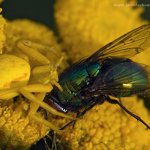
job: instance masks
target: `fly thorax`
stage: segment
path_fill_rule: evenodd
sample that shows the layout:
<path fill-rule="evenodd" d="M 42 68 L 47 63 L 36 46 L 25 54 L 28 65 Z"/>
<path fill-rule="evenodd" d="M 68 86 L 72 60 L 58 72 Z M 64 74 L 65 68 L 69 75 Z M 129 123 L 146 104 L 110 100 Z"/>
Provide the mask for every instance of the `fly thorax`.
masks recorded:
<path fill-rule="evenodd" d="M 94 78 L 99 74 L 101 67 L 101 65 L 100 64 L 96 62 L 96 63 L 89 64 L 86 69 L 89 75 L 89 77 Z"/>

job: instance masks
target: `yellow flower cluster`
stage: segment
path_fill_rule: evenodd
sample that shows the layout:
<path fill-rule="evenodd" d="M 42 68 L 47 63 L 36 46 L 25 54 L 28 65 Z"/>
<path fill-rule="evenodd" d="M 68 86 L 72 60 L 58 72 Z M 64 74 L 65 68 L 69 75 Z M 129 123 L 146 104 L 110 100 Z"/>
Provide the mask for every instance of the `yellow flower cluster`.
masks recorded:
<path fill-rule="evenodd" d="M 56 69 L 60 72 L 67 66 L 66 60 L 67 56 L 62 51 L 53 34 L 49 29 L 42 25 L 28 20 L 23 20 L 7 21 L 0 15 L 0 53 L 6 55 L 13 55 L 26 61 L 31 67 L 29 80 L 25 86 L 21 91 L 12 89 L 11 94 L 20 94 L 19 95 L 17 100 L 13 98 L 8 99 L 9 91 L 5 92 L 0 90 L 0 148 L 11 149 L 25 149 L 45 135 L 50 128 L 54 129 L 56 128 L 44 119 L 44 113 L 42 110 L 34 115 L 35 112 L 41 105 L 48 110 L 54 111 L 39 101 L 37 106 L 37 99 L 42 101 L 45 95 L 46 91 L 50 92 L 55 84 L 60 90 L 61 88 L 58 83 L 58 73 Z M 123 4 L 125 0 L 120 1 L 116 0 L 109 1 L 109 0 L 104 1 L 94 0 L 90 1 L 82 0 L 61 0 L 57 0 L 55 7 L 55 14 L 62 41 L 63 48 L 68 52 L 70 60 L 75 61 L 88 55 L 98 49 L 103 45 L 132 29 L 145 23 L 145 21 L 142 21 L 139 16 L 142 11 L 141 7 L 133 10 L 131 7 L 119 7 L 118 3 Z M 150 134 L 141 123 L 125 113 L 117 106 L 105 102 L 103 105 L 98 105 L 86 113 L 84 117 L 77 120 L 74 129 L 70 127 L 64 130 L 62 136 L 69 144 L 73 150 L 103 150 L 107 149 L 114 150 L 116 149 L 121 150 L 141 150 L 143 149 L 148 150 L 150 146 L 149 142 L 150 138 Z M 148 123 L 150 123 L 148 113 L 143 104 L 143 101 L 139 101 L 136 97 L 123 99 L 122 102 L 128 109 L 138 115 Z M 63 125 L 66 121 L 65 119 L 53 118 L 52 119 L 50 114 L 48 119 L 54 121 L 56 125 Z M 34 93 L 33 88 L 38 94 L 31 94 Z M 9 82 L 10 85 L 15 82 Z M 148 63 L 148 56 L 146 61 Z M 38 91 L 40 87 L 41 92 Z M 59 116 L 63 116 L 61 113 Z"/>
<path fill-rule="evenodd" d="M 34 119 L 32 122 L 30 119 L 27 115 L 27 111 L 29 108 L 28 103 L 21 101 L 17 103 L 14 104 L 11 100 L 9 103 L 3 102 L 0 103 L 0 121 L 1 119 L 0 126 L 0 148 L 9 149 L 24 149 L 28 148 L 31 144 L 35 142 L 46 134 L 49 129 L 48 127 L 43 124 L 35 122 Z"/>
<path fill-rule="evenodd" d="M 106 149 L 115 150 L 134 150 L 148 150 L 150 145 L 149 143 L 150 137 L 150 131 L 146 130 L 145 126 L 124 112 L 122 109 L 115 105 L 110 104 L 106 102 L 104 104 L 95 106 L 95 107 L 86 113 L 84 117 L 77 120 L 74 128 L 68 129 L 65 130 L 62 136 L 67 140 L 69 144 L 71 148 L 71 149 L 76 150 L 108 150 Z M 133 97 L 131 98 L 127 98 L 122 100 L 122 102 L 128 109 L 136 114 L 137 114 L 148 123 L 150 124 L 150 119 L 149 115 L 147 111 L 144 107 L 143 105 L 143 101 L 137 101 L 137 97 Z"/>
<path fill-rule="evenodd" d="M 86 56 L 86 57 L 97 50 L 104 45 L 118 37 L 135 28 L 145 23 L 145 21 L 142 21 L 139 16 L 144 9 L 138 8 L 134 9 L 134 10 L 130 7 L 125 6 L 126 0 L 107 0 L 103 1 L 95 0 L 88 1 L 84 0 L 66 0 L 68 1 L 62 0 L 57 0 L 55 7 L 55 16 L 58 27 L 62 41 L 64 47 L 73 61 L 78 60 Z M 119 8 L 119 4 L 122 5 Z"/>
<path fill-rule="evenodd" d="M 6 37 L 6 41 L 4 44 L 5 53 L 10 53 L 15 50 L 15 54 L 18 55 L 22 55 L 18 53 L 16 49 L 16 43 L 17 41 L 27 39 L 32 41 L 33 42 L 38 43 L 45 46 L 43 46 L 45 50 L 42 53 L 47 56 L 50 61 L 53 65 L 56 65 L 56 62 L 60 63 L 59 62 L 60 57 L 63 56 L 63 66 L 61 63 L 58 67 L 60 68 L 57 70 L 63 70 L 66 65 L 66 55 L 62 52 L 61 51 L 61 46 L 58 44 L 57 43 L 56 36 L 55 38 L 53 32 L 43 25 L 36 23 L 32 21 L 27 20 L 23 19 L 25 20 L 16 20 L 11 22 L 7 22 L 4 33 Z M 24 59 L 28 59 L 26 58 L 25 58 L 22 56 Z M 34 62 L 35 64 L 35 61 Z"/>
<path fill-rule="evenodd" d="M 73 61 L 75 61 L 85 57 L 89 55 L 98 49 L 102 46 L 118 37 L 135 28 L 147 22 L 140 19 L 140 15 L 143 10 L 142 8 L 138 8 L 134 9 L 131 7 L 126 7 L 125 5 L 126 1 L 124 0 L 101 1 L 97 0 L 88 1 L 84 0 L 66 0 L 57 0 L 55 7 L 55 16 L 58 27 L 62 41 L 63 46 L 69 54 L 69 58 Z M 133 118 L 125 113 L 117 106 L 105 103 L 102 105 L 98 105 L 91 110 L 81 119 L 77 121 L 74 129 L 66 129 L 63 135 L 70 145 L 71 149 L 76 150 L 108 150 L 106 149 L 115 150 L 148 150 L 150 146 L 149 142 L 150 138 L 149 130 L 145 130 L 144 126 Z M 140 101 L 135 96 L 130 98 L 126 98 L 122 100 L 123 104 L 131 111 L 136 114 L 137 114 L 149 124 L 150 124 L 150 118 L 148 112 L 144 106 L 142 100 Z M 133 59 L 139 62 L 149 64 L 149 58 L 148 51 L 146 51 L 141 54 Z M 119 8 L 119 4 L 121 4 Z"/>
<path fill-rule="evenodd" d="M 54 84 L 60 88 L 57 83 L 58 79 L 58 73 L 56 69 L 63 70 L 66 65 L 66 58 L 65 54 L 61 51 L 61 47 L 57 43 L 55 38 L 52 32 L 46 27 L 40 24 L 27 20 L 16 20 L 11 22 L 6 20 L 0 15 L 0 45 L 1 53 L 0 58 L 4 60 L 0 64 L 0 68 L 3 68 L 0 75 L 1 79 L 0 88 L 0 140 L 0 148 L 9 149 L 23 149 L 27 148 L 37 141 L 42 137 L 46 135 L 50 128 L 57 129 L 52 123 L 45 120 L 43 111 L 37 112 L 38 109 L 41 104 L 40 100 L 42 101 L 46 93 L 51 91 Z M 41 106 L 45 108 L 52 110 L 45 104 Z M 16 100 L 13 98 L 17 95 L 19 95 Z M 17 85 L 21 81 L 23 81 L 21 85 Z M 6 74 L 6 76 L 2 75 Z"/>

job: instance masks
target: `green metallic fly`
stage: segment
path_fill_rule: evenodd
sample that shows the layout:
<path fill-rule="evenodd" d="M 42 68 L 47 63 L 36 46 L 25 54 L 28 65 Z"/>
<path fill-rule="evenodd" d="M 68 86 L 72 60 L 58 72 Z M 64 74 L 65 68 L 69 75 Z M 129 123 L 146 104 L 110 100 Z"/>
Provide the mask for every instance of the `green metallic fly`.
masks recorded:
<path fill-rule="evenodd" d="M 56 87 L 52 92 L 47 94 L 45 98 L 45 101 L 56 109 L 65 113 L 70 111 L 77 113 L 77 118 L 82 116 L 89 110 L 94 106 L 98 104 L 102 104 L 106 101 L 112 104 L 116 104 L 120 106 L 123 110 L 133 117 L 138 120 L 142 123 L 150 130 L 150 126 L 139 117 L 131 112 L 117 100 L 112 98 L 112 96 L 119 99 L 122 97 L 129 97 L 134 94 L 142 96 L 146 95 L 149 91 L 150 87 L 150 67 L 145 65 L 136 63 L 129 59 L 135 55 L 147 49 L 150 45 L 150 24 L 147 24 L 135 29 L 120 37 L 112 42 L 101 48 L 88 58 L 78 62 L 66 70 L 60 75 L 59 79 L 59 83 L 62 87 L 64 91 L 59 91 Z M 30 149 L 38 149 L 36 148 L 45 149 L 65 149 L 61 143 L 54 141 L 55 144 L 53 144 L 53 136 L 54 132 L 51 131 L 35 145 Z M 59 130 L 62 130 L 75 121 L 77 120 L 75 118 Z M 45 140 L 47 144 L 47 147 L 45 147 Z"/>
<path fill-rule="evenodd" d="M 142 65 L 132 61 L 130 58 L 139 53 L 150 47 L 150 24 L 147 24 L 133 30 L 122 36 L 118 38 L 112 42 L 101 48 L 88 58 L 76 63 L 62 73 L 59 78 L 59 83 L 62 87 L 64 91 L 59 91 L 56 87 L 52 92 L 47 94 L 45 98 L 45 102 L 49 104 L 53 105 L 53 107 L 60 111 L 65 112 L 71 111 L 77 113 L 77 118 L 83 115 L 95 105 L 104 103 L 106 101 L 110 103 L 119 105 L 122 109 L 145 125 L 150 130 L 150 126 L 139 117 L 131 112 L 117 100 L 111 98 L 114 97 L 118 98 L 125 97 L 129 97 L 132 95 L 145 94 L 150 89 L 149 78 L 149 67 L 145 65 Z M 62 128 L 63 129 L 72 122 L 76 120 L 76 118 Z"/>

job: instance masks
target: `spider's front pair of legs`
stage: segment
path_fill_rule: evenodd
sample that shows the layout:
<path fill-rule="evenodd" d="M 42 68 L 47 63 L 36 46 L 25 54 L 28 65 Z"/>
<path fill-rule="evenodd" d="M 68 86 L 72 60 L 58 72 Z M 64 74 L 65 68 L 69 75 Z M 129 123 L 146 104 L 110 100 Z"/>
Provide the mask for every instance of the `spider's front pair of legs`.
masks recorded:
<path fill-rule="evenodd" d="M 41 107 L 43 108 L 52 114 L 57 115 L 62 117 L 73 118 L 63 113 L 57 111 L 53 108 L 44 102 L 43 101 L 46 94 L 50 92 L 53 88 L 53 86 L 57 86 L 59 90 L 62 90 L 59 84 L 57 83 L 58 79 L 57 68 L 60 64 L 63 59 L 63 56 L 57 56 L 61 54 L 59 52 L 58 54 L 52 50 L 54 49 L 49 48 L 51 47 L 44 44 L 37 43 L 33 41 L 27 40 L 20 40 L 18 41 L 17 41 L 15 50 L 12 52 L 12 55 L 16 54 L 15 55 L 24 59 L 28 62 L 31 68 L 30 74 L 30 78 L 27 85 L 27 83 L 26 83 L 20 87 L 10 87 L 9 89 L 3 90 L 0 91 L 0 96 L 1 100 L 10 100 L 19 95 L 23 95 L 24 99 L 25 99 L 30 102 L 30 106 L 29 108 L 28 115 L 30 118 L 46 125 L 51 129 L 56 130 L 60 129 L 54 125 L 50 122 L 42 118 L 37 112 L 38 108 Z M 50 59 L 52 57 L 48 58 L 43 52 L 45 51 L 53 55 L 54 53 L 54 60 L 57 60 L 56 65 L 52 63 Z M 22 100 L 22 96 L 20 96 L 21 98 Z"/>
<path fill-rule="evenodd" d="M 73 118 L 63 113 L 59 112 L 44 102 L 43 101 L 46 94 L 47 93 L 51 91 L 53 87 L 51 86 L 53 85 L 59 88 L 58 89 L 58 90 L 62 90 L 61 86 L 57 83 L 58 79 L 57 72 L 57 67 L 61 64 L 64 57 L 65 56 L 58 56 L 61 54 L 57 54 L 57 52 L 53 50 L 54 49 L 49 46 L 45 45 L 31 41 L 27 40 L 22 40 L 18 41 L 17 47 L 25 54 L 31 58 L 32 58 L 38 62 L 42 66 L 37 66 L 32 69 L 31 74 L 31 82 L 32 80 L 36 83 L 37 82 L 41 82 L 41 86 L 45 86 L 48 82 L 48 85 L 51 89 L 48 91 L 42 91 L 42 89 L 40 89 L 36 92 L 44 92 L 44 94 L 39 96 L 40 98 L 39 100 L 35 95 L 30 92 L 28 92 L 28 88 L 24 89 L 24 88 L 20 90 L 21 94 L 33 103 L 30 104 L 30 109 L 31 111 L 29 113 L 31 117 L 37 121 L 44 123 L 50 127 L 51 129 L 59 131 L 58 130 L 58 128 L 54 125 L 48 121 L 39 117 L 36 115 L 35 115 L 39 107 L 41 107 L 43 108 L 52 114 L 55 115 L 67 118 Z M 58 61 L 57 61 L 55 66 L 50 62 L 49 58 L 48 58 L 44 55 L 42 53 L 44 50 L 54 54 L 54 57 L 57 57 Z M 40 74 L 46 74 L 44 77 Z M 34 90 L 37 88 L 33 88 L 33 91 L 31 92 L 35 92 Z M 45 77 L 45 80 L 42 79 Z"/>
<path fill-rule="evenodd" d="M 150 129 L 150 126 L 142 119 L 141 118 L 130 111 L 123 105 L 122 106 L 121 102 L 118 101 L 109 97 L 108 97 L 104 100 L 112 104 L 118 105 L 120 107 L 127 113 L 137 120 L 139 121 L 147 127 L 147 129 Z M 78 118 L 82 117 L 84 114 L 96 105 L 100 103 L 98 101 L 96 102 L 95 103 L 91 105 L 83 111 L 79 113 L 77 113 L 77 115 L 76 119 L 74 119 L 68 123 L 59 130 L 62 130 L 66 128 L 66 127 L 73 123 L 74 126 L 74 124 Z"/>

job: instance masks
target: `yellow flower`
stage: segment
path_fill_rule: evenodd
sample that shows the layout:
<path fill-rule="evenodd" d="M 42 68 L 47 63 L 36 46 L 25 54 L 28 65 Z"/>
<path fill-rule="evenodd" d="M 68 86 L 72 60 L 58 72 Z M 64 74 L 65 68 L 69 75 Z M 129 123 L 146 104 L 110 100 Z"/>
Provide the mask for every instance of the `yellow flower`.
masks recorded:
<path fill-rule="evenodd" d="M 86 113 L 84 117 L 76 121 L 75 127 L 70 129 L 66 129 L 63 134 L 63 138 L 67 140 L 70 145 L 71 149 L 75 150 L 79 149 L 80 150 L 87 150 L 85 149 L 92 150 L 94 149 L 99 150 L 103 150 L 107 149 L 114 150 L 116 149 L 121 150 L 125 149 L 128 150 L 141 150 L 143 149 L 148 150 L 150 145 L 149 143 L 150 137 L 149 130 L 146 130 L 145 126 L 139 122 L 137 121 L 129 115 L 125 113 L 122 109 L 115 105 L 105 102 L 104 104 L 95 106 L 95 107 Z M 123 98 L 122 102 L 128 109 L 136 114 L 137 114 L 148 123 L 150 124 L 150 118 L 148 113 L 146 109 L 144 108 L 143 101 L 137 101 L 137 97 L 132 97 L 130 98 Z"/>
<path fill-rule="evenodd" d="M 55 17 L 62 41 L 63 46 L 69 54 L 69 58 L 73 61 L 76 61 L 89 55 L 107 43 L 122 35 L 131 30 L 147 22 L 148 21 L 143 21 L 140 17 L 140 15 L 143 10 L 142 8 L 138 8 L 134 9 L 131 7 L 126 7 L 124 3 L 127 1 L 123 0 L 114 0 L 110 1 L 108 0 L 104 1 L 94 0 L 90 1 L 82 0 L 67 0 L 69 1 L 61 0 L 57 0 L 55 7 Z M 149 143 L 150 137 L 149 131 L 145 129 L 144 125 L 127 114 L 122 111 L 119 107 L 105 102 L 104 104 L 95 106 L 95 107 L 85 114 L 85 116 L 77 121 L 74 129 L 66 129 L 63 135 L 70 145 L 71 149 L 76 150 L 93 150 L 103 150 L 107 149 L 114 150 L 132 150 L 132 149 L 136 150 L 149 149 L 150 145 Z M 144 106 L 142 101 L 135 97 L 125 98 L 121 101 L 130 111 L 138 115 L 150 125 L 150 118 L 148 112 Z M 144 63 L 149 64 L 149 58 L 148 51 L 144 51 L 144 52 L 134 58 L 134 60 Z"/>
<path fill-rule="evenodd" d="M 25 61 L 29 66 L 22 71 L 15 69 L 16 66 L 10 70 L 10 75 L 19 73 L 23 76 L 27 70 L 28 77 L 24 78 L 13 78 L 1 86 L 8 88 L 0 90 L 0 145 L 1 148 L 10 149 L 22 149 L 27 148 L 33 143 L 37 141 L 47 133 L 50 129 L 57 130 L 59 129 L 53 125 L 54 121 L 56 126 L 65 124 L 66 120 L 58 117 L 52 118 L 50 113 L 48 120 L 45 120 L 45 116 L 42 110 L 37 112 L 38 108 L 41 107 L 59 116 L 68 117 L 67 115 L 57 112 L 43 102 L 42 101 L 46 93 L 52 90 L 53 86 L 57 86 L 60 91 L 61 89 L 58 83 L 58 71 L 61 72 L 67 66 L 65 53 L 63 53 L 52 32 L 43 25 L 27 20 L 6 21 L 1 15 L 0 18 L 0 31 L 1 35 L 0 40 L 1 55 L 6 56 L 13 56 L 13 58 L 17 57 L 19 59 L 13 59 L 12 63 L 21 63 Z M 100 2 L 97 0 L 90 1 L 82 0 L 72 1 L 74 0 L 62 1 L 58 0 L 56 4 L 56 17 L 64 47 L 73 61 L 88 55 L 99 48 L 103 45 L 124 33 L 146 22 L 140 19 L 139 15 L 142 9 L 133 10 L 129 7 L 116 7 L 117 1 L 105 1 Z M 134 150 L 148 149 L 150 137 L 148 133 L 149 133 L 142 124 L 130 116 L 124 113 L 121 109 L 114 105 L 105 103 L 102 105 L 98 105 L 85 114 L 84 118 L 78 119 L 73 130 L 70 128 L 65 129 L 62 137 L 71 144 L 71 149 L 101 149 L 99 150 L 108 149 L 121 149 Z M 123 104 L 130 110 L 142 117 L 142 119 L 149 123 L 149 118 L 147 110 L 144 107 L 142 101 L 137 101 L 136 97 L 123 100 Z M 124 3 L 126 1 L 122 0 L 120 3 Z M 7 67 L 4 71 L 4 73 L 7 72 Z M 11 63 L 10 59 L 7 63 Z M 21 81 L 21 85 L 17 83 Z M 3 64 L 3 69 L 6 64 Z M 18 96 L 17 99 L 13 97 Z"/>
<path fill-rule="evenodd" d="M 49 121 L 45 120 L 45 116 L 43 111 L 37 111 L 40 106 L 48 110 L 52 110 L 52 108 L 47 105 L 42 101 L 46 93 L 51 91 L 54 85 L 61 89 L 58 83 L 58 74 L 57 70 L 62 71 L 66 65 L 66 58 L 65 54 L 61 50 L 60 44 L 57 44 L 56 39 L 51 31 L 43 25 L 33 22 L 29 20 L 16 20 L 11 22 L 6 20 L 0 15 L 0 48 L 2 51 L 0 57 L 2 62 L 0 64 L 1 72 L 0 77 L 2 82 L 0 84 L 0 148 L 9 149 L 22 149 L 30 147 L 34 143 L 47 134 L 50 129 L 58 130 L 58 128 L 54 126 L 50 119 Z M 56 115 L 65 115 L 59 113 Z M 53 110 L 54 114 L 58 113 Z M 18 95 L 19 97 L 13 98 Z"/>
<path fill-rule="evenodd" d="M 103 1 L 95 0 L 88 1 L 84 0 L 66 0 L 68 1 L 62 0 L 57 0 L 55 7 L 55 16 L 58 27 L 62 41 L 64 47 L 73 61 L 78 60 L 86 56 L 86 57 L 97 50 L 104 45 L 118 37 L 135 28 L 145 23 L 146 22 L 141 20 L 140 15 L 143 10 L 142 8 L 132 9 L 134 8 L 130 7 L 125 6 L 126 0 L 111 0 L 113 1 L 107 0 Z M 120 3 L 120 7 L 118 6 Z"/>

